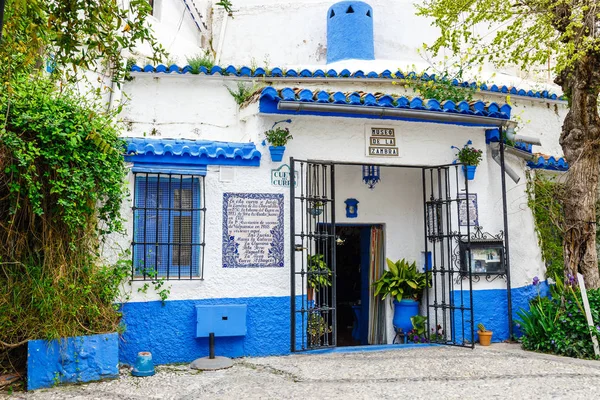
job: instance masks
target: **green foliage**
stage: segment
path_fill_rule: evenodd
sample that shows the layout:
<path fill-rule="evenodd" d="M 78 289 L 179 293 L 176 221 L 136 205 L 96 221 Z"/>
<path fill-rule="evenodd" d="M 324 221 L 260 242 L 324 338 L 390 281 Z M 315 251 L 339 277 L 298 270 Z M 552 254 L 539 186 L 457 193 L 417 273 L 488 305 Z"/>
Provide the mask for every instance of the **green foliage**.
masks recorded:
<path fill-rule="evenodd" d="M 521 1 L 517 0 L 428 0 L 416 5 L 419 15 L 432 17 L 434 26 L 439 29 L 440 35 L 430 48 L 435 55 L 445 48 L 449 49 L 455 54 L 464 54 L 470 61 L 480 64 L 488 61 L 498 65 L 515 64 L 525 71 L 531 70 L 533 65 L 547 66 L 549 59 L 555 64 L 555 70 L 557 74 L 588 56 L 597 54 L 600 41 L 594 30 L 589 28 L 589 21 L 596 20 L 597 10 L 586 2 L 573 2 L 569 0 L 548 1 L 544 0 Z M 475 29 L 482 26 L 488 29 Z"/>
<path fill-rule="evenodd" d="M 520 310 L 517 314 L 521 320 L 516 321 L 523 333 L 522 344 L 525 349 L 565 356 L 581 358 L 595 358 L 590 333 L 600 340 L 600 323 L 594 327 L 589 327 L 585 315 L 579 290 L 573 286 L 568 286 L 561 297 L 548 298 L 539 296 L 531 301 L 529 311 Z M 588 290 L 588 295 L 593 321 L 600 321 L 600 289 Z"/>
<path fill-rule="evenodd" d="M 204 53 L 195 55 L 195 56 L 187 58 L 188 65 L 192 68 L 191 73 L 194 74 L 199 74 L 201 67 L 205 67 L 209 72 L 214 65 L 214 60 L 209 50 L 206 50 Z"/>
<path fill-rule="evenodd" d="M 457 160 L 461 163 L 472 166 L 475 166 L 479 165 L 482 159 L 482 151 L 478 149 L 472 147 L 472 141 L 470 140 L 461 148 L 454 146 L 450 146 L 454 149 L 458 149 L 457 156 Z"/>
<path fill-rule="evenodd" d="M 11 82 L 11 91 L 0 92 L 0 113 L 5 119 L 0 138 L 0 167 L 4 172 L 0 181 L 0 275 L 0 348 L 18 344 L 28 339 L 53 338 L 117 330 L 120 316 L 113 304 L 119 293 L 119 286 L 131 271 L 130 261 L 120 261 L 114 266 L 107 266 L 100 260 L 100 238 L 109 233 L 122 231 L 120 211 L 126 188 L 124 179 L 126 175 L 122 157 L 123 144 L 111 115 L 102 114 L 84 98 L 56 85 L 49 79 L 21 77 Z"/>
<path fill-rule="evenodd" d="M 431 286 L 431 272 L 422 273 L 417 270 L 416 263 L 408 263 L 405 259 L 399 260 L 395 263 L 389 259 L 387 259 L 388 270 L 384 271 L 380 279 L 372 283 L 376 288 L 374 295 L 381 295 L 383 300 L 389 296 L 398 301 L 405 299 L 420 299 L 423 289 Z"/>
<path fill-rule="evenodd" d="M 560 276 L 564 275 L 563 236 L 564 216 L 562 200 L 565 195 L 564 185 L 551 178 L 546 178 L 539 174 L 528 174 L 527 190 L 528 196 L 528 205 L 532 211 L 539 244 L 542 252 L 542 256 L 547 266 L 546 277 Z"/>
<path fill-rule="evenodd" d="M 309 255 L 307 258 L 307 269 L 309 273 L 307 276 L 307 280 L 308 286 L 316 291 L 323 287 L 328 287 L 332 285 L 331 279 L 332 273 L 326 262 L 324 260 L 324 256 L 321 254 L 314 255 Z"/>
<path fill-rule="evenodd" d="M 72 83 L 81 79 L 81 74 L 84 70 L 105 73 L 118 82 L 123 76 L 126 65 L 124 55 L 133 51 L 135 46 L 147 41 L 153 51 L 152 61 L 157 62 L 165 55 L 164 50 L 154 37 L 147 23 L 147 19 L 151 12 L 151 8 L 147 0 L 130 0 L 124 8 L 117 1 L 92 1 L 8 0 L 6 4 L 5 22 L 0 51 L 0 75 L 3 79 L 1 84 L 9 88 L 12 82 L 12 77 L 22 74 L 29 75 L 43 67 L 50 58 L 54 65 L 53 79 L 62 79 Z"/>
<path fill-rule="evenodd" d="M 483 323 L 479 323 L 478 322 L 477 327 L 480 332 L 485 332 L 487 331 Z"/>
<path fill-rule="evenodd" d="M 407 333 L 407 340 L 414 343 L 428 343 L 427 332 L 427 324 L 426 326 L 427 317 L 425 316 L 416 315 L 411 318 L 412 329 Z"/>
<path fill-rule="evenodd" d="M 269 130 L 265 132 L 265 136 L 267 141 L 272 146 L 285 146 L 289 140 L 294 139 L 290 132 L 288 128 L 275 127 L 274 129 Z"/>
<path fill-rule="evenodd" d="M 233 4 L 228 0 L 221 0 L 215 4 L 218 6 L 220 6 L 231 16 L 233 13 L 233 8 L 232 10 Z"/>
<path fill-rule="evenodd" d="M 412 88 L 414 91 L 418 92 L 421 97 L 425 99 L 435 99 L 441 102 L 448 100 L 450 100 L 456 103 L 465 100 L 470 102 L 478 89 L 471 87 L 464 87 L 452 84 L 453 77 L 452 79 L 447 73 L 440 78 L 424 80 L 422 76 L 418 76 L 413 79 L 405 79 L 399 82 L 406 87 Z"/>
<path fill-rule="evenodd" d="M 311 346 L 318 346 L 323 336 L 332 332 L 332 329 L 320 312 L 316 311 L 311 311 L 308 315 L 307 331 L 309 342 Z"/>
<path fill-rule="evenodd" d="M 237 82 L 237 90 L 232 90 L 231 88 L 227 87 L 228 92 L 230 93 L 238 105 L 240 106 L 250 99 L 250 98 L 256 91 L 260 86 L 256 84 L 252 85 L 249 85 L 243 82 Z"/>

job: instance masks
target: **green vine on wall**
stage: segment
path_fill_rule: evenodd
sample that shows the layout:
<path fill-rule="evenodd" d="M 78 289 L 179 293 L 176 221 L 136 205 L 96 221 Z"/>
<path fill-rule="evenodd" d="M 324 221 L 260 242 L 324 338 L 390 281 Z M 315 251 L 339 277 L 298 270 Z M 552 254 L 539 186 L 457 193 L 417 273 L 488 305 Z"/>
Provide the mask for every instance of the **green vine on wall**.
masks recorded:
<path fill-rule="evenodd" d="M 529 173 L 527 177 L 527 184 L 528 204 L 533 213 L 535 228 L 542 253 L 543 259 L 547 266 L 546 277 L 562 276 L 564 274 L 563 239 L 564 214 L 561 200 L 565 194 L 563 185 L 555 179 L 551 177 L 545 177 L 535 173 Z"/>

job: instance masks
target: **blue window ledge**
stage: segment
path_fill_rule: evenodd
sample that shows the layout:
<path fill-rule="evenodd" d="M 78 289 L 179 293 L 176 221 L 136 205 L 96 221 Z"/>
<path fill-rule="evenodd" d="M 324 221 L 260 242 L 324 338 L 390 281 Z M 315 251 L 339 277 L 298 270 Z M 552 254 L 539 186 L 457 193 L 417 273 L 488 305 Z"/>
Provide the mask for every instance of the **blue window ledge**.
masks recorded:
<path fill-rule="evenodd" d="M 240 143 L 175 139 L 157 139 L 145 138 L 126 138 L 126 151 L 125 160 L 134 163 L 134 172 L 169 172 L 164 169 L 171 169 L 173 173 L 182 173 L 188 170 L 198 175 L 205 175 L 207 165 L 246 166 L 260 166 L 261 154 L 254 143 Z"/>

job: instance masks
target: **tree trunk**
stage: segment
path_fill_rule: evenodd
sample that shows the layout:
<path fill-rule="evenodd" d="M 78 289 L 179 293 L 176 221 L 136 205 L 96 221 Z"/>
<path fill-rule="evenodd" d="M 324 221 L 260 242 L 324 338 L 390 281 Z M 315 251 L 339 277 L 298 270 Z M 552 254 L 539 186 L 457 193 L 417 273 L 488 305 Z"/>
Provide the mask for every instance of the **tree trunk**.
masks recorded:
<path fill-rule="evenodd" d="M 563 125 L 560 142 L 569 166 L 565 184 L 566 194 L 564 201 L 565 222 L 563 243 L 565 267 L 565 278 L 570 274 L 575 276 L 578 272 L 583 273 L 587 288 L 600 288 L 600 280 L 596 244 L 596 205 L 598 198 L 598 184 L 600 168 L 600 119 L 598 115 L 598 96 L 600 89 L 600 66 L 597 61 L 591 58 L 584 58 L 574 68 L 564 72 L 557 80 L 570 99 L 570 108 Z"/>

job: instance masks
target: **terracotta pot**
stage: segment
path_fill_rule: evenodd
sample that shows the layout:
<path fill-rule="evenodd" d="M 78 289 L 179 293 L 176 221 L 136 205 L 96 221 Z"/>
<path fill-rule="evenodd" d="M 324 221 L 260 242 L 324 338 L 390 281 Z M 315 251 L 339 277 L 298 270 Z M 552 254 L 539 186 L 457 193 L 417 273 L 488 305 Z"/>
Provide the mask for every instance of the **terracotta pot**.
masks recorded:
<path fill-rule="evenodd" d="M 478 331 L 480 345 L 485 346 L 490 346 L 493 333 L 492 331 L 488 331 L 482 332 L 483 331 Z"/>
<path fill-rule="evenodd" d="M 307 301 L 311 302 L 312 301 L 314 300 L 314 289 L 312 288 L 307 288 Z"/>

